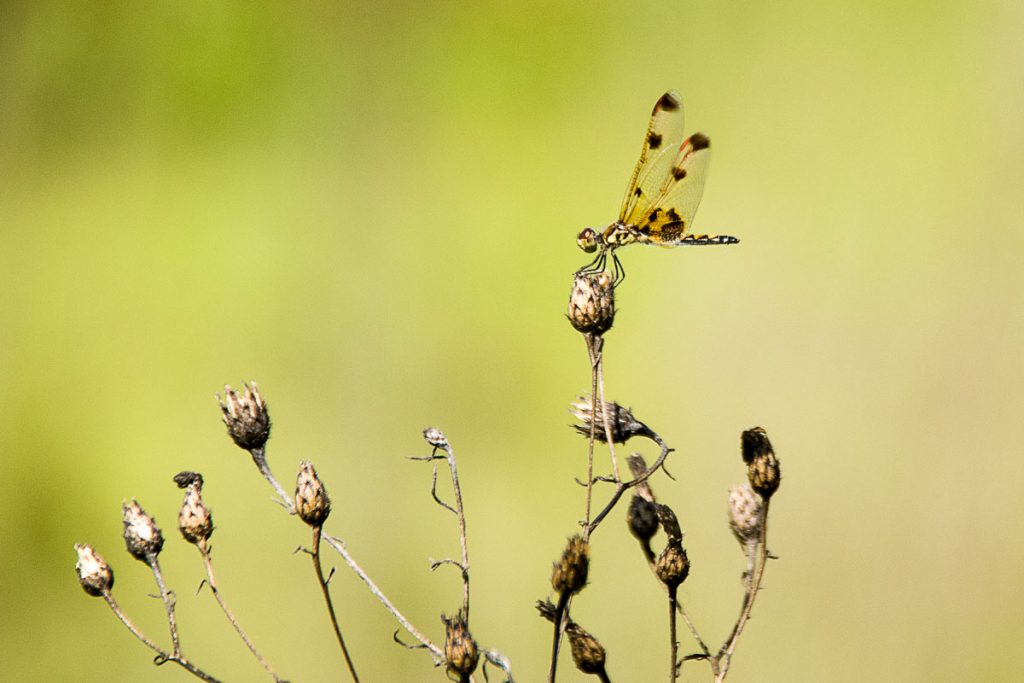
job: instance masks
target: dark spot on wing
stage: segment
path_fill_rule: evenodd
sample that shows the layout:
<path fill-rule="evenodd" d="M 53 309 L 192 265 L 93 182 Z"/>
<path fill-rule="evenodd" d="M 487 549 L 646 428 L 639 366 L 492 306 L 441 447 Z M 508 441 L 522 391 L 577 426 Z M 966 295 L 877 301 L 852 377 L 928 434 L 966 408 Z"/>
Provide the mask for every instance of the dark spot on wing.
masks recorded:
<path fill-rule="evenodd" d="M 661 145 L 663 141 L 663 137 L 661 134 L 651 131 L 648 135 L 647 139 L 648 147 L 653 150 L 658 149 Z"/>
<path fill-rule="evenodd" d="M 681 105 L 681 103 L 672 92 L 666 92 L 658 101 L 655 107 L 655 111 L 661 110 L 668 111 L 673 111 L 678 110 Z"/>
<path fill-rule="evenodd" d="M 648 216 L 647 220 L 650 223 L 656 222 L 658 218 L 659 212 L 662 210 L 659 208 L 655 208 Z"/>
<path fill-rule="evenodd" d="M 686 177 L 687 173 L 686 169 L 681 167 L 674 167 L 672 170 L 673 176 L 677 181 L 682 179 Z"/>
<path fill-rule="evenodd" d="M 681 220 L 681 216 L 678 214 L 674 208 L 670 208 L 666 213 L 667 218 L 671 221 L 676 222 Z"/>
<path fill-rule="evenodd" d="M 690 142 L 694 151 L 698 151 L 710 147 L 710 140 L 704 133 L 695 133 L 690 138 Z"/>
<path fill-rule="evenodd" d="M 634 195 L 638 197 L 642 196 L 643 192 L 641 188 L 637 187 L 634 191 Z"/>

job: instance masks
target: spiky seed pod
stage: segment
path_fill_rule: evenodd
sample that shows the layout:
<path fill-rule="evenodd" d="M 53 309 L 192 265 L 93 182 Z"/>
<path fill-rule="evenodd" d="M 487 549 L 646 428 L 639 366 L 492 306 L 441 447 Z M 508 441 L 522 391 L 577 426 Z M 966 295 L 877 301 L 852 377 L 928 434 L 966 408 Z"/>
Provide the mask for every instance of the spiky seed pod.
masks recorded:
<path fill-rule="evenodd" d="M 162 534 L 154 519 L 145 512 L 134 499 L 129 503 L 123 503 L 123 519 L 124 529 L 123 534 L 128 552 L 138 560 L 149 563 L 149 558 L 160 554 L 164 541 Z"/>
<path fill-rule="evenodd" d="M 78 557 L 76 568 L 80 583 L 85 592 L 93 596 L 100 596 L 112 589 L 114 584 L 114 574 L 112 569 L 106 561 L 88 544 L 74 544 Z"/>
<path fill-rule="evenodd" d="M 552 586 L 555 592 L 561 595 L 578 593 L 586 585 L 589 568 L 589 544 L 578 534 L 570 538 L 559 562 L 553 563 Z"/>
<path fill-rule="evenodd" d="M 610 329 L 614 320 L 615 310 L 613 277 L 607 270 L 598 272 L 576 272 L 568 306 L 567 316 L 574 328 L 584 334 L 600 335 Z"/>
<path fill-rule="evenodd" d="M 600 442 L 607 442 L 605 427 L 604 414 L 608 415 L 612 441 L 616 443 L 624 443 L 635 435 L 649 435 L 650 431 L 648 427 L 634 417 L 631 410 L 616 403 L 596 401 L 596 418 L 595 439 Z M 591 425 L 595 420 L 591 407 L 591 400 L 589 396 L 579 396 L 570 406 L 569 413 L 580 422 L 571 426 L 580 434 L 589 438 L 591 431 Z"/>
<path fill-rule="evenodd" d="M 550 622 L 554 623 L 557 610 L 556 606 L 549 600 L 539 600 L 534 604 L 540 616 Z"/>
<path fill-rule="evenodd" d="M 312 463 L 307 460 L 301 462 L 297 479 L 295 497 L 296 510 L 301 519 L 309 525 L 315 527 L 322 526 L 328 517 L 331 509 L 330 499 Z"/>
<path fill-rule="evenodd" d="M 200 478 L 188 485 L 183 503 L 179 511 L 178 526 L 182 535 L 189 543 L 198 544 L 209 539 L 213 530 L 212 514 L 203 502 L 201 494 L 202 479 Z"/>
<path fill-rule="evenodd" d="M 237 392 L 229 386 L 225 384 L 225 398 L 222 400 L 217 396 L 228 433 L 236 445 L 249 451 L 263 447 L 268 440 L 271 426 L 267 406 L 261 395 L 255 382 L 244 384 L 244 393 Z"/>
<path fill-rule="evenodd" d="M 586 674 L 597 675 L 605 670 L 606 652 L 604 648 L 596 638 L 574 622 L 570 622 L 566 627 L 565 631 L 570 643 L 573 660 L 580 671 Z"/>
<path fill-rule="evenodd" d="M 678 587 L 687 577 L 690 569 L 690 564 L 685 550 L 680 543 L 669 542 L 661 553 L 655 565 L 655 571 L 657 576 L 665 585 L 671 589 Z"/>
<path fill-rule="evenodd" d="M 449 444 L 445 435 L 437 427 L 431 427 L 423 430 L 423 435 L 428 444 L 436 448 L 447 448 Z"/>
<path fill-rule="evenodd" d="M 737 541 L 745 548 L 759 541 L 761 533 L 763 518 L 763 502 L 760 496 L 753 490 L 748 483 L 730 488 L 729 493 L 729 517 L 730 527 Z"/>
<path fill-rule="evenodd" d="M 748 468 L 748 477 L 751 487 L 766 501 L 773 495 L 778 488 L 781 480 L 781 471 L 779 463 L 764 429 L 760 427 L 755 427 L 743 432 L 741 439 L 741 445 L 742 457 Z"/>
<path fill-rule="evenodd" d="M 656 533 L 659 527 L 659 522 L 655 503 L 649 501 L 638 495 L 633 495 L 627 513 L 627 521 L 631 534 L 645 545 Z"/>
<path fill-rule="evenodd" d="M 445 654 L 447 672 L 459 675 L 461 679 L 467 679 L 477 667 L 479 656 L 479 650 L 468 629 L 464 613 L 460 610 L 456 615 L 450 618 L 444 615 L 441 617 L 446 629 Z"/>

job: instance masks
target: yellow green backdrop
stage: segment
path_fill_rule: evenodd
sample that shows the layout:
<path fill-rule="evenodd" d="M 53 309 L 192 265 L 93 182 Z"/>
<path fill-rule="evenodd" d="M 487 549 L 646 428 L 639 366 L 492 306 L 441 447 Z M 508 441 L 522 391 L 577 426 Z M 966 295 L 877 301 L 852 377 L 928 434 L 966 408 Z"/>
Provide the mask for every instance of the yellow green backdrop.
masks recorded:
<path fill-rule="evenodd" d="M 543 680 L 550 634 L 531 606 L 549 592 L 550 566 L 582 515 L 585 442 L 567 430 L 567 403 L 590 383 L 584 345 L 563 318 L 572 272 L 585 261 L 573 243 L 577 230 L 613 220 L 652 104 L 666 88 L 681 90 L 691 130 L 710 134 L 714 158 L 697 227 L 742 237 L 738 248 L 623 251 L 628 274 L 606 350 L 608 396 L 630 406 L 678 450 L 655 489 L 681 516 L 693 569 L 681 598 L 712 641 L 724 637 L 739 607 L 742 558 L 726 527 L 726 488 L 743 480 L 738 434 L 754 424 L 769 429 L 785 476 L 773 507 L 771 549 L 777 556 L 731 673 L 746 681 L 1020 680 L 1024 665 L 1012 652 L 1024 634 L 1021 439 L 1024 325 L 1022 163 L 1024 156 L 1024 6 L 1005 2 L 267 3 L 3 3 L 0 22 L 0 629 L 3 677 L 12 680 L 187 680 L 180 668 L 153 668 L 150 655 L 75 579 L 73 542 L 90 542 L 115 565 L 117 598 L 153 638 L 168 640 L 146 568 L 122 552 L 120 502 L 136 496 L 170 538 L 162 559 L 178 598 L 183 647 L 201 665 L 227 680 L 258 680 L 263 674 L 199 586 L 202 566 L 173 528 L 180 495 L 170 478 L 181 469 L 201 470 L 217 527 L 212 543 L 224 594 L 267 657 L 292 681 L 346 680 L 306 556 L 292 553 L 308 532 L 276 507 L 248 458 L 225 438 L 213 394 L 226 382 L 259 381 L 275 420 L 269 460 L 289 487 L 300 459 L 313 459 L 335 502 L 329 526 L 413 621 L 440 641 L 440 613 L 457 609 L 461 588 L 451 567 L 429 572 L 429 559 L 458 555 L 455 521 L 429 499 L 429 467 L 405 458 L 427 453 L 419 430 L 436 424 L 455 444 L 469 518 L 474 635 L 511 658 L 518 681 Z M 591 585 L 575 605 L 575 617 L 606 644 L 613 681 L 664 680 L 668 655 L 663 598 L 617 514 L 595 537 Z M 345 567 L 328 555 L 343 625 L 364 681 L 444 680 L 423 652 L 405 652 L 390 641 L 396 625 Z M 706 680 L 703 664 L 687 664 L 684 680 Z M 560 678 L 582 680 L 567 662 Z"/>

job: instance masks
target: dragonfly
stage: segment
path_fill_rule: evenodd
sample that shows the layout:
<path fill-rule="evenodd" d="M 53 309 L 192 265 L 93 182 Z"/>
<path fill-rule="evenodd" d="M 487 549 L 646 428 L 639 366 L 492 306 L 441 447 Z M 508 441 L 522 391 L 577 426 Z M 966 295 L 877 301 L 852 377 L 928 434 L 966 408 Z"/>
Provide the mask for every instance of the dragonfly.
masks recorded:
<path fill-rule="evenodd" d="M 612 257 L 615 270 L 615 282 L 619 284 L 626 274 L 615 252 L 621 247 L 634 243 L 664 246 L 737 244 L 740 239 L 727 235 L 696 234 L 691 231 L 693 219 L 701 199 L 710 157 L 710 142 L 708 136 L 699 132 L 683 138 L 683 107 L 679 92 L 671 90 L 662 95 L 654 106 L 639 159 L 628 184 L 618 219 L 605 229 L 586 228 L 577 235 L 577 245 L 586 253 L 597 253 L 597 257 L 580 272 L 604 271 L 608 255 Z"/>

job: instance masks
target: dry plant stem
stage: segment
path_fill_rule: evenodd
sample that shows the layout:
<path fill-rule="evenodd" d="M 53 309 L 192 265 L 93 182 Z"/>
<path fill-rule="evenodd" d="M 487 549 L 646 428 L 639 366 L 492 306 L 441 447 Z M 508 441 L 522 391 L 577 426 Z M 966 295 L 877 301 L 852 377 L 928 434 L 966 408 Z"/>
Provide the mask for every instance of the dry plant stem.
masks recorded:
<path fill-rule="evenodd" d="M 746 623 L 749 619 L 763 576 L 767 562 L 767 538 L 768 516 L 770 499 L 764 501 L 763 520 L 758 548 L 756 571 L 748 585 L 740 615 L 729 637 L 724 643 L 717 656 L 712 661 L 712 667 L 714 671 L 716 683 L 724 681 L 731 663 L 732 656 L 740 636 Z"/>
<path fill-rule="evenodd" d="M 162 600 L 164 604 L 167 615 L 168 623 L 171 635 L 173 648 L 172 653 L 172 660 L 180 657 L 181 651 L 178 632 L 176 624 L 175 611 L 175 598 L 166 587 L 159 564 L 157 555 L 152 553 L 147 556 L 146 562 L 150 567 L 159 588 Z"/>
<path fill-rule="evenodd" d="M 146 637 L 134 624 L 121 609 L 109 591 L 104 591 L 102 595 L 110 608 L 118 618 L 138 640 L 156 653 L 155 663 L 159 666 L 169 661 L 177 664 L 201 680 L 211 683 L 220 683 L 219 679 L 214 678 L 197 667 L 182 656 L 180 652 L 176 655 L 169 654 Z"/>
<path fill-rule="evenodd" d="M 559 595 L 559 600 L 556 607 L 554 622 L 554 638 L 552 648 L 552 657 L 548 676 L 549 683 L 554 683 L 556 675 L 557 662 L 561 641 L 566 623 L 565 614 L 571 601 L 572 594 L 567 591 Z"/>
<path fill-rule="evenodd" d="M 597 383 L 597 392 L 599 395 L 600 404 L 602 407 L 606 405 L 603 377 L 603 338 L 600 338 L 593 355 L 596 359 L 595 368 Z M 606 410 L 602 409 L 604 430 L 612 464 L 613 473 L 615 482 L 620 482 L 621 478 L 616 458 L 609 417 Z M 592 392 L 592 411 L 594 410 L 594 400 Z M 597 414 L 592 412 L 593 415 Z"/>
<path fill-rule="evenodd" d="M 666 458 L 672 451 L 659 435 L 645 426 L 643 434 L 657 443 L 662 450 L 654 463 L 641 475 L 630 481 L 616 480 L 616 487 L 612 497 L 601 512 L 590 522 L 585 530 L 585 536 L 588 537 L 611 511 L 622 497 L 626 491 L 649 479 L 663 464 Z"/>
<path fill-rule="evenodd" d="M 339 540 L 327 534 L 322 534 L 323 541 L 333 548 L 366 585 L 370 591 L 396 619 L 407 632 L 422 644 L 434 657 L 435 662 L 443 662 L 445 658 L 443 650 L 427 638 L 401 614 L 348 552 L 343 543 Z"/>
<path fill-rule="evenodd" d="M 590 431 L 588 439 L 588 468 L 585 507 L 583 541 L 589 541 L 591 525 L 592 498 L 594 479 L 594 450 L 596 438 L 596 422 L 593 418 L 597 413 L 598 377 L 599 379 L 598 364 L 600 362 L 599 347 L 603 346 L 603 339 L 589 334 L 585 336 L 592 373 L 590 394 L 591 398 L 591 410 Z"/>
<path fill-rule="evenodd" d="M 465 514 L 457 470 L 455 455 L 450 444 L 446 444 L 442 447 L 446 454 L 451 474 L 456 505 L 456 515 L 458 520 L 461 557 L 461 566 L 463 589 L 463 610 L 466 621 L 469 620 L 470 595 L 469 584 L 469 564 Z"/>
<path fill-rule="evenodd" d="M 328 609 L 334 631 L 345 658 L 348 669 L 354 682 L 358 683 L 359 680 L 339 626 L 327 582 L 324 577 L 320 557 L 320 544 L 322 532 L 322 527 L 317 526 L 313 528 L 313 538 L 311 555 L 316 575 L 323 594 L 324 599 Z"/>
<path fill-rule="evenodd" d="M 670 651 L 671 655 L 670 664 L 670 683 L 676 683 L 678 672 L 678 642 L 677 637 L 676 614 L 678 586 L 668 587 L 669 607 L 669 611 Z"/>
<path fill-rule="evenodd" d="M 205 540 L 201 540 L 197 547 L 203 559 L 207 575 L 207 581 L 219 606 L 241 639 L 261 665 L 274 679 L 278 683 L 283 683 L 283 679 L 279 677 L 267 661 L 262 657 L 241 627 L 221 595 L 215 579 L 211 556 Z"/>
<path fill-rule="evenodd" d="M 703 658 L 711 660 L 712 656 L 709 648 L 700 635 L 698 630 L 694 622 L 677 598 L 675 601 L 675 609 L 682 618 L 700 648 Z M 648 566 L 652 573 L 656 578 L 655 563 L 652 559 L 648 559 Z M 668 588 L 658 580 L 659 585 L 668 593 Z"/>
<path fill-rule="evenodd" d="M 251 449 L 250 453 L 254 462 L 263 476 L 272 486 L 280 499 L 279 503 L 292 514 L 295 514 L 295 506 L 291 496 L 288 495 L 273 475 L 267 462 L 264 447 Z"/>

